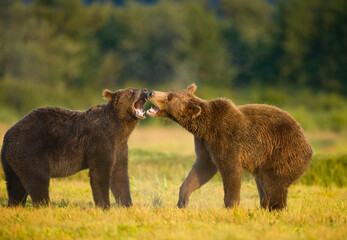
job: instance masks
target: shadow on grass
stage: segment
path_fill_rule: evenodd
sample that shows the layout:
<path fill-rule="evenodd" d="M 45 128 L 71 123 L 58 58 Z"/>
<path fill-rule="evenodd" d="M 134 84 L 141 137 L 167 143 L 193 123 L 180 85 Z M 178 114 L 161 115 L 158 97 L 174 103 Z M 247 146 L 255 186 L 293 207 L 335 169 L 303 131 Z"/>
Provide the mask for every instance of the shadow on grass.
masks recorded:
<path fill-rule="evenodd" d="M 35 208 L 32 201 L 29 196 L 24 207 L 24 208 L 29 209 L 33 209 L 52 208 L 61 208 L 65 209 L 70 208 L 77 208 L 82 210 L 87 209 L 94 209 L 92 208 L 98 209 L 102 209 L 95 206 L 94 202 L 70 202 L 69 200 L 63 199 L 60 201 L 52 201 L 47 205 L 43 205 L 38 208 Z M 0 207 L 5 208 L 7 208 L 8 199 L 5 197 L 0 197 Z M 116 203 L 111 203 L 110 209 L 111 208 L 123 208 L 120 206 Z M 19 206 L 17 207 L 21 207 L 23 206 Z"/>

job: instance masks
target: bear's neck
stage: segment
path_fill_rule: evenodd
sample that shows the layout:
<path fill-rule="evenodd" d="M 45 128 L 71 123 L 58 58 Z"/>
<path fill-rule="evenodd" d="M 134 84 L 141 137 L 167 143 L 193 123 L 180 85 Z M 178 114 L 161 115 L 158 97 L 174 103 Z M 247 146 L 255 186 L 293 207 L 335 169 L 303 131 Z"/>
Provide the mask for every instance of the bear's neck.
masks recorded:
<path fill-rule="evenodd" d="M 206 135 L 208 129 L 211 129 L 211 120 L 209 116 L 210 116 L 211 111 L 210 106 L 210 102 L 208 101 L 200 100 L 202 101 L 198 101 L 194 104 L 197 104 L 201 109 L 201 114 L 194 118 L 184 117 L 175 120 L 180 124 L 180 125 L 190 132 L 195 136 L 199 138 L 204 139 L 207 137 L 207 133 Z"/>
<path fill-rule="evenodd" d="M 183 119 L 185 120 L 178 120 L 178 123 L 187 130 L 195 136 L 202 139 L 205 139 L 206 133 L 206 129 L 210 127 L 207 126 L 209 125 L 208 123 L 204 121 L 202 117 L 199 116 L 194 119 L 189 120 Z"/>
<path fill-rule="evenodd" d="M 109 124 L 115 133 L 117 138 L 127 139 L 138 124 L 138 119 L 133 117 L 126 113 L 122 114 L 122 111 L 114 111 L 111 106 L 106 106 L 105 112 L 107 116 L 111 116 L 108 118 Z"/>
<path fill-rule="evenodd" d="M 237 119 L 236 121 L 242 121 L 242 115 L 239 111 L 231 101 L 226 99 L 215 99 L 217 100 L 205 101 L 203 100 L 197 103 L 201 109 L 201 114 L 195 118 L 191 119 L 183 118 L 177 121 L 179 124 L 190 132 L 195 136 L 201 139 L 208 141 L 222 137 L 226 131 L 229 131 L 231 127 L 230 118 Z"/>

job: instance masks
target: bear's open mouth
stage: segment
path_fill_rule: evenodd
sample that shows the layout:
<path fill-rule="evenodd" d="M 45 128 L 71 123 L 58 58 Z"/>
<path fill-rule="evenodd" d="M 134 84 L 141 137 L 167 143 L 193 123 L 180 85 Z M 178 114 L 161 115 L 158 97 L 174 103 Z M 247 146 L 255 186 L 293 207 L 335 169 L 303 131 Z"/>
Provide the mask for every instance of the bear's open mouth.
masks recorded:
<path fill-rule="evenodd" d="M 152 107 L 145 112 L 150 116 L 155 116 L 160 109 L 158 108 L 160 107 L 155 106 L 154 108 Z"/>
<path fill-rule="evenodd" d="M 140 119 L 144 119 L 145 117 L 145 113 L 143 109 L 145 102 L 146 104 L 147 94 L 142 93 L 140 97 L 137 102 L 134 103 L 134 108 L 136 117 Z"/>

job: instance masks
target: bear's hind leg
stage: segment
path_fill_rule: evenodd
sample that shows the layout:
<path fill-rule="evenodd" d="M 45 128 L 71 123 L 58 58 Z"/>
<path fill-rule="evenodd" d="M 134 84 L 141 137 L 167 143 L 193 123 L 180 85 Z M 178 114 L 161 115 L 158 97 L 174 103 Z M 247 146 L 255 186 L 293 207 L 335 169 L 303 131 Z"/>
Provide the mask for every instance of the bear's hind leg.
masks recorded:
<path fill-rule="evenodd" d="M 28 194 L 20 180 L 13 170 L 8 164 L 6 167 L 4 165 L 5 176 L 7 185 L 8 197 L 9 197 L 8 204 L 9 207 L 14 207 L 20 205 L 24 206 L 26 202 L 27 196 Z"/>
<path fill-rule="evenodd" d="M 271 193 L 269 201 L 269 210 L 281 210 L 286 207 L 287 203 L 287 197 L 288 189 L 286 188 L 280 188 L 282 189 L 277 189 L 277 190 Z"/>
<path fill-rule="evenodd" d="M 264 191 L 263 187 L 261 183 L 261 180 L 257 177 L 255 177 L 255 180 L 257 187 L 260 199 L 260 206 L 263 208 L 268 208 L 269 204 L 269 202 L 265 192 Z"/>
<path fill-rule="evenodd" d="M 267 207 L 270 211 L 275 210 L 281 210 L 286 207 L 287 203 L 288 186 L 284 183 L 283 179 L 274 177 L 270 177 L 266 176 L 264 177 L 263 177 L 261 182 L 263 187 L 263 189 L 268 199 L 268 205 Z"/>
<path fill-rule="evenodd" d="M 49 204 L 49 189 L 50 175 L 50 171 L 48 163 L 48 159 L 40 157 L 42 158 L 37 158 L 23 159 L 22 162 L 27 164 L 21 166 L 20 173 L 21 171 L 21 177 L 22 183 L 27 192 L 30 196 L 32 200 L 34 207 L 45 206 Z"/>
<path fill-rule="evenodd" d="M 50 177 L 48 176 L 42 177 L 44 176 L 35 175 L 31 175 L 29 179 L 28 184 L 26 184 L 26 187 L 31 198 L 34 206 L 35 207 L 47 206 L 48 205 L 50 201 L 49 196 L 49 185 Z"/>
<path fill-rule="evenodd" d="M 26 201 L 28 194 L 24 188 L 22 184 L 19 179 L 12 179 L 13 181 L 7 185 L 11 185 L 8 188 L 8 193 L 9 197 L 8 206 L 11 207 L 21 205 L 21 206 L 25 206 Z"/>

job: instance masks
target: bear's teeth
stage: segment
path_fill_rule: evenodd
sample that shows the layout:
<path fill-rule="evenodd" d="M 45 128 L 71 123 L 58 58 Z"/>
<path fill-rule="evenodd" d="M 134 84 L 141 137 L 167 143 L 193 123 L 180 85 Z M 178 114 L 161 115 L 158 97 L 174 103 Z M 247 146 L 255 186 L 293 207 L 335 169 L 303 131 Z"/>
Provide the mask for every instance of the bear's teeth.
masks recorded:
<path fill-rule="evenodd" d="M 152 106 L 151 108 L 147 110 L 147 113 L 154 114 L 159 111 L 159 108 L 157 107 L 153 108 Z"/>
<path fill-rule="evenodd" d="M 143 116 L 144 114 L 144 112 L 143 111 L 139 109 L 135 109 L 135 110 L 138 115 Z"/>
<path fill-rule="evenodd" d="M 135 108 L 135 112 L 136 116 L 138 116 L 140 118 L 145 118 L 145 112 L 143 110 Z"/>

